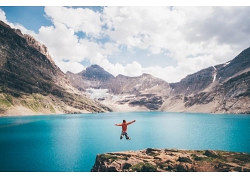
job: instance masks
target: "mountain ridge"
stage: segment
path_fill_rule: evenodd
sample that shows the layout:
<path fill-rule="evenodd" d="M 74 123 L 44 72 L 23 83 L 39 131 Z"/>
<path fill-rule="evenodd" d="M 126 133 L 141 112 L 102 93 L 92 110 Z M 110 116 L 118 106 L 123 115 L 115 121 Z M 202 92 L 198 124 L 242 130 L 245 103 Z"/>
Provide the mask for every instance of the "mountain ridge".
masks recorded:
<path fill-rule="evenodd" d="M 100 89 L 107 89 L 108 91 L 113 97 L 106 98 L 107 102 L 102 97 L 102 102 L 108 105 L 114 102 L 117 106 L 126 104 L 125 109 L 129 111 L 128 105 L 132 111 L 137 110 L 152 110 L 186 112 L 224 113 L 250 113 L 249 105 L 248 105 L 250 93 L 249 87 L 250 81 L 249 75 L 250 65 L 250 48 L 247 48 L 234 58 L 226 63 L 220 64 L 203 69 L 195 73 L 188 75 L 176 83 L 170 83 L 146 73 L 139 76 L 133 77 L 122 75 L 120 74 L 105 81 L 96 79 L 88 83 L 85 78 L 83 83 L 85 86 L 79 89 L 83 91 L 89 88 Z M 76 75 L 72 72 L 70 82 L 74 83 L 72 77 Z M 78 87 L 81 86 L 81 81 L 78 81 Z M 143 107 L 142 109 L 134 108 L 135 106 L 139 107 Z M 114 97 L 116 97 L 117 101 L 113 101 Z M 91 83 L 91 87 L 87 85 Z"/>
<path fill-rule="evenodd" d="M 29 35 L 23 35 L 20 30 L 11 28 L 10 26 L 1 21 L 0 22 L 0 103 L 0 115 L 18 115 L 43 114 L 66 113 L 102 112 L 109 111 L 109 108 L 106 107 L 95 101 L 90 99 L 82 92 L 73 87 L 66 76 L 54 62 L 50 56 L 46 47 Z"/>

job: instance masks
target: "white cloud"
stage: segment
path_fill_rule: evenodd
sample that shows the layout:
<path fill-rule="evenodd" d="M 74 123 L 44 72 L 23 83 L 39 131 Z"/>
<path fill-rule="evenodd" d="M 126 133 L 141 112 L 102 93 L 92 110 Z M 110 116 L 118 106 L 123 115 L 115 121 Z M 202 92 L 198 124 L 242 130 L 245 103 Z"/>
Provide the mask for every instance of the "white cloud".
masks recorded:
<path fill-rule="evenodd" d="M 167 7 L 104 7 L 102 12 L 96 12 L 90 9 L 86 8 L 52 7 L 45 7 L 45 14 L 52 20 L 53 26 L 40 27 L 38 35 L 18 24 L 8 23 L 13 27 L 18 27 L 25 33 L 29 33 L 46 45 L 57 65 L 65 72 L 67 71 L 78 72 L 85 68 L 80 62 L 87 60 L 92 64 L 98 64 L 114 75 L 122 74 L 132 76 L 136 76 L 146 72 L 170 82 L 178 81 L 188 74 L 193 73 L 204 68 L 231 60 L 236 55 L 250 44 L 250 7 L 175 7 L 171 8 Z M 136 60 L 130 63 L 122 64 L 118 59 L 111 63 L 109 56 L 118 52 L 122 54 L 124 50 L 120 47 L 126 47 L 128 51 L 138 48 L 146 50 L 148 54 L 160 54 L 169 61 L 173 60 L 177 62 L 164 67 L 160 64 L 148 67 L 144 66 L 143 61 L 140 65 Z M 0 19 L 7 21 L 4 12 L 0 9 Z M 83 32 L 88 37 L 82 38 L 76 35 L 77 32 Z M 105 42 L 99 41 L 105 38 L 109 39 Z"/>
<path fill-rule="evenodd" d="M 77 62 L 69 61 L 67 62 L 61 61 L 60 60 L 56 62 L 57 66 L 59 66 L 62 71 L 65 72 L 69 71 L 72 72 L 79 72 L 83 71 L 86 67 L 85 67 L 81 64 Z"/>
<path fill-rule="evenodd" d="M 88 35 L 100 36 L 102 24 L 100 13 L 96 12 L 93 11 L 87 8 L 77 8 L 57 7 L 45 7 L 45 11 L 46 15 L 50 17 L 52 19 L 53 23 L 61 23 L 65 25 L 69 28 L 74 30 L 74 32 L 78 32 L 80 31 L 84 32 Z"/>
<path fill-rule="evenodd" d="M 185 11 L 188 16 L 193 18 L 188 19 L 185 25 L 193 28 L 185 28 L 183 32 L 186 32 L 185 36 L 191 41 L 206 41 L 212 38 L 216 38 L 217 42 L 222 44 L 225 43 L 238 46 L 238 45 L 243 46 L 249 45 L 249 40 L 245 37 L 249 36 L 250 28 L 250 8 L 248 7 L 201 7 L 198 9 L 191 9 L 184 8 L 183 11 Z M 202 16 L 198 18 L 197 16 Z"/>
<path fill-rule="evenodd" d="M 5 13 L 1 8 L 0 11 L 0 20 L 6 23 L 7 23 L 7 21 Z"/>
<path fill-rule="evenodd" d="M 197 71 L 203 68 L 230 60 L 242 50 L 250 45 L 250 39 L 246 38 L 250 33 L 249 29 L 250 21 L 244 21 L 250 18 L 250 8 L 240 8 L 234 7 L 230 8 L 216 7 L 175 7 L 171 9 L 167 7 L 106 7 L 104 10 L 104 18 L 109 27 L 107 34 L 116 42 L 120 44 L 126 45 L 130 48 L 136 47 L 144 49 L 148 49 L 153 53 L 161 53 L 168 50 L 168 56 L 177 61 L 177 67 L 160 67 L 160 65 L 146 68 L 141 68 L 143 72 L 149 72 L 156 76 L 164 79 L 169 82 L 178 81 L 186 75 Z M 239 40 L 237 38 L 239 32 Z"/>

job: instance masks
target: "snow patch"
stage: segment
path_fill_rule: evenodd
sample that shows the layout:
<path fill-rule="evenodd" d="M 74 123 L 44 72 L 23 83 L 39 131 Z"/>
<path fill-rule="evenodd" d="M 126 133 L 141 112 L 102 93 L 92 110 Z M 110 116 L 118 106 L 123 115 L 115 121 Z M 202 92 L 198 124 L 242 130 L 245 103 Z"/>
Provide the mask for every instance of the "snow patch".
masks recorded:
<path fill-rule="evenodd" d="M 91 99 L 94 99 L 105 98 L 109 96 L 108 89 L 98 89 L 88 88 L 90 89 L 86 89 L 86 93 L 89 95 Z"/>
<path fill-rule="evenodd" d="M 213 83 L 216 79 L 217 73 L 217 69 L 213 66 L 212 66 L 214 68 L 213 79 Z"/>

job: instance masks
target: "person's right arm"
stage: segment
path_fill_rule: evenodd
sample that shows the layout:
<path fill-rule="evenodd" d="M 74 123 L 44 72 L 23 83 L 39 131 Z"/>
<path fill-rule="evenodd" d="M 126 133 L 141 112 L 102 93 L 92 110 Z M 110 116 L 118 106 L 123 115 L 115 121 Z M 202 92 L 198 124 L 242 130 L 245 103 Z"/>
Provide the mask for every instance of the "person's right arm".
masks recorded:
<path fill-rule="evenodd" d="M 115 126 L 122 126 L 122 124 L 115 124 Z"/>

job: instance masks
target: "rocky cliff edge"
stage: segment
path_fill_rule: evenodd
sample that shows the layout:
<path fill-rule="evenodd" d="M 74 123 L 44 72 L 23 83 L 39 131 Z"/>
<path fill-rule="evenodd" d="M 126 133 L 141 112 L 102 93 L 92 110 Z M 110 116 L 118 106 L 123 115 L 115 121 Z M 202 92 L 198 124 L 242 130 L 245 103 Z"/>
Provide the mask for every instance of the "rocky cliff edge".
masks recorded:
<path fill-rule="evenodd" d="M 91 171 L 94 172 L 234 172 L 232 171 L 241 172 L 250 172 L 250 154 L 245 153 L 229 152 L 223 151 L 201 150 L 185 150 L 163 149 L 157 149 L 147 148 L 149 149 L 138 151 L 129 151 L 125 152 L 109 153 L 97 155 L 95 163 Z"/>

